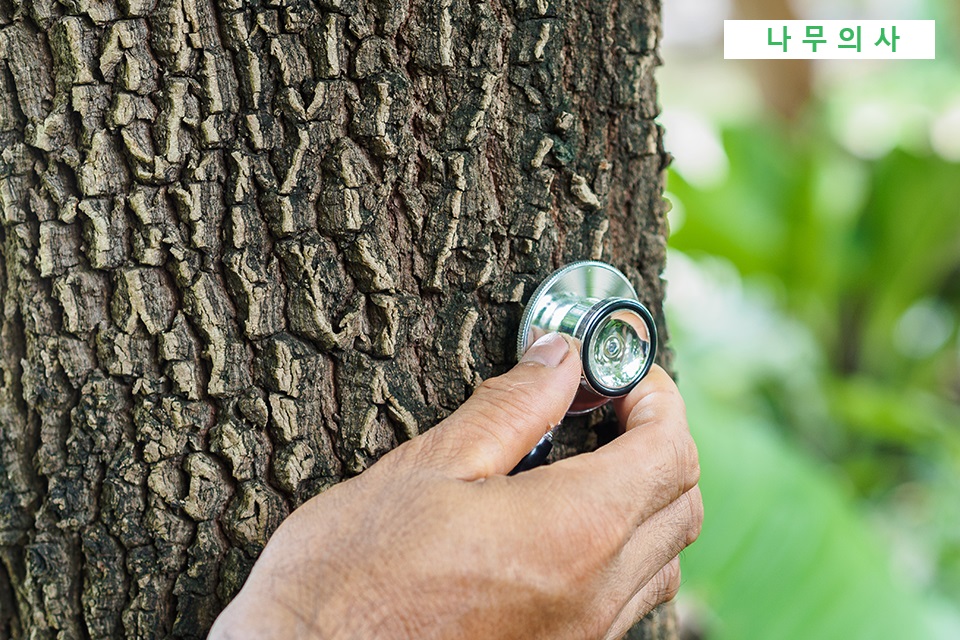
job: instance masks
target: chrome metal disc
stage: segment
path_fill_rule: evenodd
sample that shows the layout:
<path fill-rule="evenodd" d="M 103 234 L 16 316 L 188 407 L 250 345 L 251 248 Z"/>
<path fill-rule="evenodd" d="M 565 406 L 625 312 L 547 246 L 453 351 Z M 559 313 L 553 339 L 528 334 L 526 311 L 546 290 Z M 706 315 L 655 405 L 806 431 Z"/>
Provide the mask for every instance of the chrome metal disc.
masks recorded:
<path fill-rule="evenodd" d="M 582 414 L 603 405 L 611 398 L 626 395 L 647 374 L 656 356 L 657 332 L 653 317 L 638 300 L 635 290 L 625 275 L 610 265 L 596 261 L 583 261 L 568 265 L 551 274 L 533 293 L 523 313 L 517 344 L 518 360 L 538 338 L 552 331 L 558 331 L 574 338 L 580 348 L 583 373 L 580 389 L 567 414 Z"/>
<path fill-rule="evenodd" d="M 579 261 L 565 266 L 557 270 L 539 285 L 529 300 L 522 316 L 517 346 L 517 359 L 521 358 L 524 352 L 537 339 L 532 334 L 532 321 L 539 311 L 544 300 L 560 295 L 571 295 L 585 299 L 600 300 L 613 297 L 637 300 L 636 291 L 625 275 L 609 264 L 597 261 Z"/>

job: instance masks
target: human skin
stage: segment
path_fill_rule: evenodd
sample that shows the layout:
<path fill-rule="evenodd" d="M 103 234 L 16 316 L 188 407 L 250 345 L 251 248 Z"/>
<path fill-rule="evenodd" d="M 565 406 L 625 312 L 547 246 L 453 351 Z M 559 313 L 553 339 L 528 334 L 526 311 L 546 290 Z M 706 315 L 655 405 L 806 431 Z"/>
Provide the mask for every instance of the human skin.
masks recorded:
<path fill-rule="evenodd" d="M 655 606 L 675 596 L 680 580 L 678 553 L 698 537 L 702 520 L 698 455 L 687 425 L 683 401 L 673 381 L 659 366 L 614 407 L 625 432 L 602 448 L 512 476 L 506 475 L 566 411 L 578 387 L 581 371 L 577 349 L 557 333 L 540 338 L 513 370 L 483 382 L 470 399 L 438 426 L 396 448 L 362 474 L 311 499 L 285 520 L 268 543 L 240 593 L 217 619 L 209 637 L 216 640 L 259 638 L 361 639 L 452 638 L 502 639 L 523 638 L 580 639 L 618 638 Z"/>

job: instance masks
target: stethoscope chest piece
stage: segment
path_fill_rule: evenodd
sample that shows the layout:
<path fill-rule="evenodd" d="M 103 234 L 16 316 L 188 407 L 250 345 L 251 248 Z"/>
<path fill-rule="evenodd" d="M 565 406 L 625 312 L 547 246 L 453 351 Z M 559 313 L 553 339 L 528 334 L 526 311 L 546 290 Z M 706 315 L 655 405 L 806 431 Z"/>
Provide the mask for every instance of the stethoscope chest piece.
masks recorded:
<path fill-rule="evenodd" d="M 657 346 L 657 330 L 652 314 L 639 302 L 636 292 L 625 275 L 611 265 L 596 261 L 583 261 L 568 265 L 554 272 L 539 286 L 528 302 L 522 317 L 517 349 L 518 359 L 541 336 L 554 331 L 569 335 L 579 344 L 583 371 L 581 386 L 567 415 L 582 414 L 602 406 L 610 399 L 628 394 L 648 372 L 655 359 Z"/>

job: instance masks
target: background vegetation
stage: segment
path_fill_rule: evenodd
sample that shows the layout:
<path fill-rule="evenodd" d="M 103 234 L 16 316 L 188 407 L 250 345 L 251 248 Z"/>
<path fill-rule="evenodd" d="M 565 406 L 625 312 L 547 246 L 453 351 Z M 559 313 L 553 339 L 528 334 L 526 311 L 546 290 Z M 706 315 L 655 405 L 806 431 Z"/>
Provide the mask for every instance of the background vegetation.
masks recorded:
<path fill-rule="evenodd" d="M 771 3 L 761 17 L 754 2 L 729 4 L 678 0 L 665 3 L 665 66 L 660 73 L 668 148 L 677 156 L 669 180 L 672 234 L 668 273 L 668 318 L 692 425 L 701 448 L 707 522 L 699 542 L 685 554 L 681 610 L 687 635 L 712 639 L 960 639 L 960 125 L 960 6 L 946 0 Z M 722 60 L 721 19 L 740 16 L 779 18 L 932 18 L 938 21 L 937 61 L 857 61 L 743 64 Z"/>

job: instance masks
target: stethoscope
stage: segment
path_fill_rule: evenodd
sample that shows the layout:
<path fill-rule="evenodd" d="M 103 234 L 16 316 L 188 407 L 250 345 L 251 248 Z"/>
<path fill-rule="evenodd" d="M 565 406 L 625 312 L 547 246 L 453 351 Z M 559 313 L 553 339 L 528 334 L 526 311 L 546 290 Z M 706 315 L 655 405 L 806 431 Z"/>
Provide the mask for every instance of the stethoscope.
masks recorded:
<path fill-rule="evenodd" d="M 599 408 L 614 398 L 628 394 L 649 371 L 656 357 L 657 343 L 657 329 L 652 315 L 639 301 L 635 289 L 624 274 L 609 264 L 597 261 L 580 261 L 568 265 L 556 271 L 539 285 L 525 307 L 518 336 L 517 353 L 518 360 L 539 336 L 555 331 L 567 334 L 579 344 L 583 372 L 580 387 L 566 415 L 580 415 Z M 511 475 L 542 465 L 552 449 L 557 425 L 546 434 L 512 471 Z"/>

